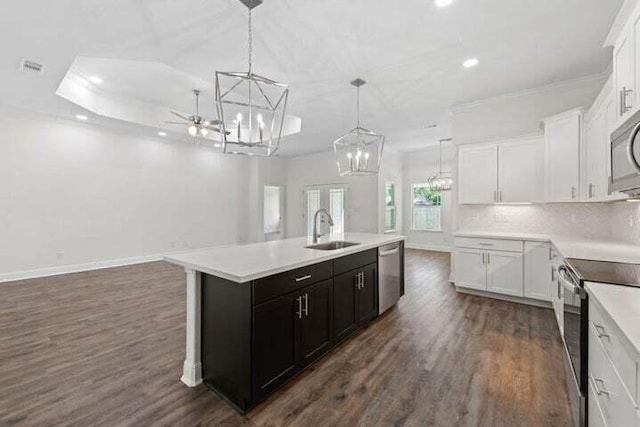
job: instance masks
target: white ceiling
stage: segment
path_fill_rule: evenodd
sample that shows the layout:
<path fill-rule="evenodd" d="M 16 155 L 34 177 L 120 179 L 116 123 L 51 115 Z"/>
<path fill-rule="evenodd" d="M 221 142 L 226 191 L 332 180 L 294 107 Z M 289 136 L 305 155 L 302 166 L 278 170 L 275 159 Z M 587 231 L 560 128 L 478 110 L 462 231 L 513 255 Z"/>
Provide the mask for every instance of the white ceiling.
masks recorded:
<path fill-rule="evenodd" d="M 328 150 L 333 140 L 355 126 L 355 91 L 348 82 L 357 76 L 369 81 L 362 89 L 362 125 L 388 135 L 388 144 L 400 150 L 414 150 L 433 143 L 437 138 L 450 136 L 450 120 L 446 111 L 452 105 L 605 71 L 611 54 L 601 46 L 622 0 L 457 0 L 448 8 L 436 8 L 431 0 L 321 0 L 267 0 L 254 11 L 254 70 L 260 74 L 291 85 L 289 112 L 303 118 L 302 133 L 285 138 L 280 154 L 291 155 Z M 76 56 L 160 62 L 210 82 L 215 71 L 246 71 L 246 10 L 238 0 L 13 0 L 0 3 L 0 104 L 73 119 L 80 108 L 54 95 L 57 88 Z M 46 64 L 45 75 L 36 76 L 18 72 L 18 61 L 24 57 Z M 190 94 L 175 93 L 175 109 L 191 102 Z M 463 69 L 460 64 L 469 57 L 479 57 L 480 65 L 473 69 Z M 139 94 L 134 86 L 129 89 L 136 97 L 153 100 L 155 94 Z M 425 124 L 440 123 L 439 128 L 425 130 Z"/>

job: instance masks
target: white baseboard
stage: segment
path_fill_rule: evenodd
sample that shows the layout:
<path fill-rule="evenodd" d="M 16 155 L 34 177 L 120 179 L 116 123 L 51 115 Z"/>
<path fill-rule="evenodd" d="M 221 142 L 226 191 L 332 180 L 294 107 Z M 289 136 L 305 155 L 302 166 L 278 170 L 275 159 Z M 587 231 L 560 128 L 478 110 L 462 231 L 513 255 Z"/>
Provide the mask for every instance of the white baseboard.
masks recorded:
<path fill-rule="evenodd" d="M 439 252 L 452 252 L 452 247 L 450 246 L 431 245 L 425 244 L 421 244 L 411 243 L 405 242 L 405 248 L 412 249 L 432 251 Z"/>
<path fill-rule="evenodd" d="M 471 289 L 458 286 L 454 284 L 455 288 L 458 293 L 467 294 L 477 296 L 484 297 L 501 300 L 516 303 L 534 306 L 549 309 L 553 309 L 552 303 L 550 302 L 539 300 L 523 297 L 519 297 L 504 295 L 486 291 Z"/>
<path fill-rule="evenodd" d="M 51 267 L 39 269 L 0 274 L 0 283 L 5 282 L 38 278 L 95 270 L 116 267 L 138 264 L 155 261 L 159 261 L 163 259 L 163 255 L 155 254 L 157 255 L 150 255 L 92 262 L 80 264 Z"/>

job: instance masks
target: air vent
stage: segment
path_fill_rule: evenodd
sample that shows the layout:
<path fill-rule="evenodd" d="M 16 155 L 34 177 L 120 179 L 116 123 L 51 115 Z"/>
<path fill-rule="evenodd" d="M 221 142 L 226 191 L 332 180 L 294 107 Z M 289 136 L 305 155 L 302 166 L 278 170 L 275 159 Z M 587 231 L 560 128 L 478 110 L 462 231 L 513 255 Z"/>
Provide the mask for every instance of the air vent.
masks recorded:
<path fill-rule="evenodd" d="M 29 60 L 25 59 L 20 60 L 20 65 L 19 69 L 22 71 L 33 73 L 42 74 L 44 69 L 43 65 L 34 61 Z"/>

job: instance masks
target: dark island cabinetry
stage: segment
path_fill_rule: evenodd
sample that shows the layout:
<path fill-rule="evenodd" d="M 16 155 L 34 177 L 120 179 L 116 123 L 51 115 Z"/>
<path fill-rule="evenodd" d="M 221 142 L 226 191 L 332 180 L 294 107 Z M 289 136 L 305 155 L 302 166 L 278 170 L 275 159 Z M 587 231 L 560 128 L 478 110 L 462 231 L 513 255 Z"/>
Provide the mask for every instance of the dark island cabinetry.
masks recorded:
<path fill-rule="evenodd" d="M 202 274 L 202 366 L 204 382 L 241 412 L 246 412 L 307 366 L 330 351 L 334 346 L 378 315 L 378 249 L 370 249 L 332 260 L 304 267 L 245 283 L 237 283 L 206 274 Z"/>

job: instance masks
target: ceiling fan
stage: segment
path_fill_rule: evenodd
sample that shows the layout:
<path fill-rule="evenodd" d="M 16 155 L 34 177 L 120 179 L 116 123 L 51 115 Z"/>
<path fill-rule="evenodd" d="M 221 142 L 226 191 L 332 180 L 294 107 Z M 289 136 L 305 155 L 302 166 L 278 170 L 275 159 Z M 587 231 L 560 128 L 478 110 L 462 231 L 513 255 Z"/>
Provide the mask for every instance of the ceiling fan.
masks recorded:
<path fill-rule="evenodd" d="M 168 111 L 173 115 L 183 120 L 179 122 L 165 122 L 165 124 L 176 125 L 186 125 L 187 127 L 188 134 L 193 137 L 201 136 L 206 137 L 210 131 L 219 133 L 222 132 L 219 128 L 214 126 L 221 124 L 220 120 L 207 120 L 200 116 L 199 111 L 199 102 L 200 90 L 193 90 L 195 97 L 195 114 L 188 117 L 174 111 Z"/>

